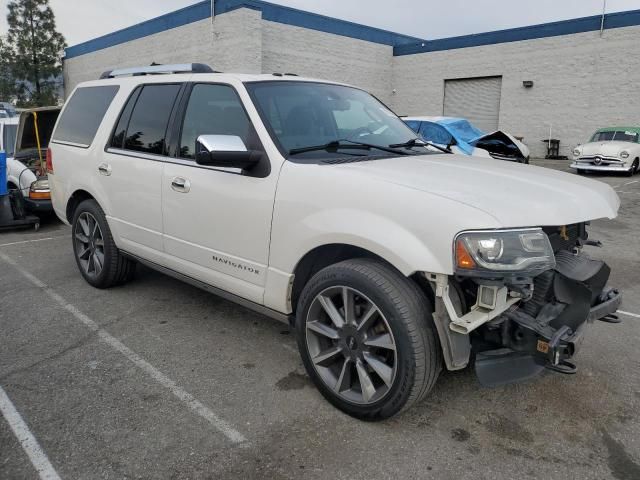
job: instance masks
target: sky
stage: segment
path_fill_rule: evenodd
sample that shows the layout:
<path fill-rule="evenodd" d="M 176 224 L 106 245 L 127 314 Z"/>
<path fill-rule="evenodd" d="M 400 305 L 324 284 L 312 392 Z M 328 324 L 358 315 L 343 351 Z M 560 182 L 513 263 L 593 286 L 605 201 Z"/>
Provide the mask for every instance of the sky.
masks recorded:
<path fill-rule="evenodd" d="M 603 0 L 395 0 L 391 2 L 387 0 L 270 0 L 275 3 L 427 39 L 441 38 L 536 24 L 600 14 L 603 8 Z M 74 45 L 192 4 L 199 0 L 50 0 L 59 30 L 67 40 L 68 45 Z M 640 9 L 640 0 L 606 0 L 607 12 Z M 0 0 L 0 35 L 7 33 L 6 17 L 8 0 Z"/>

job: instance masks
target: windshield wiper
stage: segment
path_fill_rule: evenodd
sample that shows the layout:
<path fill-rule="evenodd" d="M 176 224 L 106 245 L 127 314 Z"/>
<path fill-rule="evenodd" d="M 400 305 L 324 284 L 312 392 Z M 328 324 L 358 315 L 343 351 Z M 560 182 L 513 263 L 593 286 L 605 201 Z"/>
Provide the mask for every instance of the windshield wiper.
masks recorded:
<path fill-rule="evenodd" d="M 438 146 L 438 145 L 416 138 L 414 138 L 404 143 L 388 145 L 391 148 L 409 148 L 417 146 L 430 146 L 445 153 L 450 153 L 448 154 L 454 153 L 450 149 Z"/>
<path fill-rule="evenodd" d="M 338 148 L 345 149 L 375 149 L 399 155 L 409 155 L 409 153 L 389 147 L 387 147 L 344 139 L 340 139 L 329 142 L 325 144 L 313 146 L 297 148 L 289 150 L 289 155 L 294 155 L 309 152 L 326 150 L 328 151 L 337 150 Z"/>

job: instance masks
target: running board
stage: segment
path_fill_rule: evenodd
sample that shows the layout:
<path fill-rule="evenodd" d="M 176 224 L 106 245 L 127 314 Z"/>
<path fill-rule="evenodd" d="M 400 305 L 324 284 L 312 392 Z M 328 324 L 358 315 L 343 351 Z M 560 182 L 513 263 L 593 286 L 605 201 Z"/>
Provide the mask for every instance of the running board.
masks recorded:
<path fill-rule="evenodd" d="M 279 312 L 216 287 L 158 264 L 122 250 L 119 250 L 121 254 L 126 257 L 161 273 L 201 289 L 253 311 L 289 325 L 293 326 L 293 316 Z"/>

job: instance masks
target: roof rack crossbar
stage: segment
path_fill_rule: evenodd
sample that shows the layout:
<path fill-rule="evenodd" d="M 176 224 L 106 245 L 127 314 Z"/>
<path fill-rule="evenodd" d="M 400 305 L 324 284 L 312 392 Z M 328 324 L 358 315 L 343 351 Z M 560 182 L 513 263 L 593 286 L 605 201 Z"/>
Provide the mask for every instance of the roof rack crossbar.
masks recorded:
<path fill-rule="evenodd" d="M 104 72 L 100 77 L 100 79 L 114 78 L 124 76 L 135 76 L 142 75 L 163 74 L 186 73 L 220 73 L 215 71 L 208 65 L 200 63 L 188 63 L 184 64 L 174 64 L 162 65 L 154 64 L 149 66 L 133 67 L 113 70 Z"/>

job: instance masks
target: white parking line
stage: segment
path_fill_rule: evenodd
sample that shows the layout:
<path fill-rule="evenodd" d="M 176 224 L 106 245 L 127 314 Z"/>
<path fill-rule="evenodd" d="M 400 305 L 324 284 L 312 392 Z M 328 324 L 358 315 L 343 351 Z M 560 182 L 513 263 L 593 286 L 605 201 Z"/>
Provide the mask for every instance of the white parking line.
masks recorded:
<path fill-rule="evenodd" d="M 0 410 L 5 419 L 14 433 L 20 444 L 42 480 L 60 480 L 59 476 L 50 462 L 47 456 L 38 443 L 36 439 L 2 387 L 0 385 Z"/>
<path fill-rule="evenodd" d="M 629 316 L 636 318 L 640 318 L 640 315 L 638 314 L 633 313 L 619 310 L 618 309 L 617 313 Z"/>
<path fill-rule="evenodd" d="M 0 258 L 11 265 L 33 284 L 41 289 L 52 299 L 71 314 L 88 328 L 96 333 L 102 341 L 123 355 L 138 367 L 167 389 L 188 407 L 206 420 L 215 428 L 223 434 L 233 443 L 241 443 L 246 441 L 245 437 L 227 422 L 219 417 L 211 410 L 160 371 L 102 328 L 91 319 L 36 277 L 23 268 L 7 255 L 0 253 Z"/>
<path fill-rule="evenodd" d="M 46 241 L 53 240 L 60 238 L 70 238 L 70 236 L 66 235 L 64 236 L 48 237 L 22 241 L 13 242 L 2 244 L 0 244 L 0 247 L 4 247 L 14 245 L 26 244 L 31 243 Z"/>

